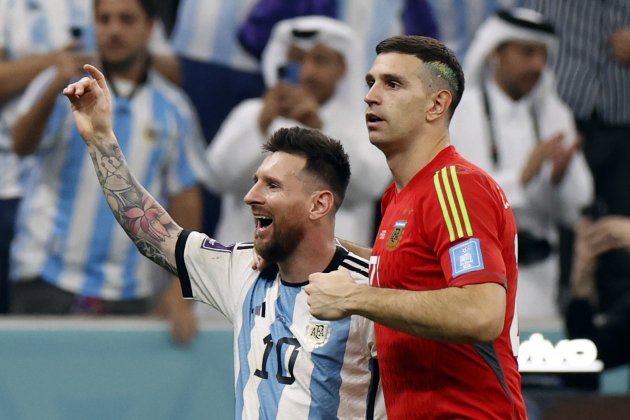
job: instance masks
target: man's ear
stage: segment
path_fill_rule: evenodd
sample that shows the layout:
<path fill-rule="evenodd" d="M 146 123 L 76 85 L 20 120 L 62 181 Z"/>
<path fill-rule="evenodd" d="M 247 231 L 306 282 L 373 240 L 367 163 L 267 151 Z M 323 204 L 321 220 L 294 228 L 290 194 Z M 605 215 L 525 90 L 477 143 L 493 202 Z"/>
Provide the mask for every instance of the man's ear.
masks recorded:
<path fill-rule="evenodd" d="M 445 89 L 443 89 L 438 91 L 432 95 L 432 103 L 431 107 L 427 110 L 426 115 L 426 120 L 430 122 L 434 121 L 448 114 L 448 111 L 453 99 L 451 92 Z"/>
<path fill-rule="evenodd" d="M 328 215 L 335 211 L 334 195 L 331 191 L 327 190 L 320 190 L 313 193 L 309 215 L 310 220 L 316 220 Z"/>

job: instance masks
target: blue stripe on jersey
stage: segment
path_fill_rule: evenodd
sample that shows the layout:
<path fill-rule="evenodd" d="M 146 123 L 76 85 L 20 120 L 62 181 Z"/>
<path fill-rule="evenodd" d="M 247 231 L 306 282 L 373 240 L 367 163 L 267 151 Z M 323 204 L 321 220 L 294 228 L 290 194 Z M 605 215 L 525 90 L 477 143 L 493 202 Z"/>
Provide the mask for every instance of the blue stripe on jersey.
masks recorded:
<path fill-rule="evenodd" d="M 276 302 L 276 318 L 271 327 L 272 340 L 274 344 L 273 352 L 267 360 L 267 370 L 269 377 L 266 386 L 260 386 L 258 390 L 261 412 L 261 418 L 267 418 L 272 419 L 277 418 L 278 405 L 285 385 L 290 384 L 295 380 L 292 372 L 286 369 L 291 367 L 290 360 L 292 355 L 297 355 L 299 345 L 289 327 L 293 324 L 293 316 L 296 296 L 302 291 L 302 287 L 293 287 L 281 285 L 279 295 Z"/>
<path fill-rule="evenodd" d="M 49 29 L 48 20 L 45 14 L 44 10 L 42 10 L 42 6 L 37 6 L 40 8 L 36 12 L 37 18 L 32 20 L 33 24 L 31 29 L 32 39 L 33 44 L 39 46 L 40 51 L 45 50 L 53 50 L 52 46 L 50 42 L 51 37 L 49 34 Z"/>
<path fill-rule="evenodd" d="M 327 344 L 323 347 L 314 350 L 311 355 L 314 366 L 311 378 L 311 405 L 309 415 L 309 419 L 313 420 L 326 418 L 330 418 L 330 414 L 338 412 L 340 400 L 340 389 L 342 381 L 341 374 L 341 370 L 343 366 L 345 351 L 350 329 L 351 321 L 351 317 L 334 322 L 330 338 Z M 325 357 L 320 357 L 319 353 L 325 354 Z M 334 352 L 330 350 L 334 348 Z"/>
<path fill-rule="evenodd" d="M 224 1 L 220 2 L 220 9 L 219 13 L 220 19 L 216 19 L 214 23 L 216 26 L 214 43 L 211 57 L 214 61 L 225 62 L 231 62 L 233 56 L 237 48 L 237 38 L 234 34 L 234 23 L 239 21 L 239 15 L 241 7 L 241 0 L 232 0 L 230 1 Z"/>
<path fill-rule="evenodd" d="M 456 13 L 456 18 L 457 32 L 464 35 L 459 36 L 457 41 L 463 41 L 466 45 L 459 43 L 456 45 L 455 52 L 457 56 L 463 56 L 468 47 L 471 37 L 469 23 L 470 23 L 467 18 L 469 12 L 468 8 L 471 6 L 467 0 L 455 0 L 453 5 L 454 9 L 461 12 Z"/>
<path fill-rule="evenodd" d="M 28 230 L 28 224 L 34 203 L 33 196 L 24 196 L 21 200 L 16 217 L 15 227 L 16 229 L 14 237 L 16 238 L 23 237 L 23 232 Z M 34 160 L 33 164 L 29 166 L 29 173 L 25 175 L 24 186 L 24 191 L 35 191 L 34 186 L 38 185 L 43 174 L 44 158 L 41 153 L 36 153 L 33 158 Z M 11 251 L 12 258 L 16 255 L 23 255 L 26 251 L 29 245 L 26 241 L 13 241 Z M 10 276 L 11 279 L 17 279 L 23 274 L 17 271 L 17 264 L 9 264 Z"/>
<path fill-rule="evenodd" d="M 195 23 L 195 18 L 200 13 L 195 6 L 200 6 L 201 2 L 186 0 L 180 0 L 177 14 L 183 14 L 176 21 L 171 41 L 174 49 L 180 55 L 187 56 L 186 52 L 193 38 Z"/>
<path fill-rule="evenodd" d="M 277 266 L 272 266 L 262 272 L 252 286 L 243 302 L 242 312 L 242 325 L 238 335 L 239 370 L 236 382 L 235 397 L 236 395 L 235 419 L 241 419 L 243 415 L 244 403 L 243 397 L 245 384 L 244 377 L 246 380 L 251 376 L 248 359 L 248 354 L 252 348 L 251 335 L 256 319 L 255 314 L 251 314 L 251 309 L 263 303 L 269 289 L 274 285 L 273 281 L 277 274 Z"/>
<path fill-rule="evenodd" d="M 343 22 L 347 22 L 348 20 L 348 8 L 350 7 L 348 4 L 348 0 L 340 0 L 335 3 L 337 3 L 335 12 L 336 14 L 335 16 L 331 16 Z"/>
<path fill-rule="evenodd" d="M 118 227 L 105 198 L 102 194 L 99 198 L 94 221 L 94 227 L 86 264 L 86 276 L 82 291 L 82 295 L 93 296 L 100 296 L 101 289 L 106 281 L 106 276 L 104 272 L 105 263 L 110 257 L 113 238 Z M 124 155 L 128 155 L 130 146 L 132 110 L 128 100 L 115 97 L 114 112 L 114 132 L 116 133 L 121 150 Z M 131 296 L 135 290 L 135 281 L 123 272 L 124 291 L 128 291 L 131 285 L 131 293 L 127 296 Z M 73 128 L 73 137 L 81 141 L 77 130 Z"/>
<path fill-rule="evenodd" d="M 369 67 L 376 57 L 375 46 L 382 40 L 393 35 L 392 25 L 398 20 L 402 20 L 404 16 L 394 16 L 394 12 L 403 13 L 403 8 L 398 4 L 391 3 L 399 3 L 403 0 L 394 1 L 390 0 L 372 0 L 372 20 L 371 29 L 368 34 L 369 38 L 367 49 L 364 53 L 365 66 Z M 401 21 L 401 31 L 404 32 L 404 26 Z M 383 22 L 388 22 L 390 25 L 384 25 Z"/>
<path fill-rule="evenodd" d="M 148 135 L 159 134 L 159 137 L 154 139 L 155 143 L 151 152 L 151 156 L 141 179 L 144 186 L 150 191 L 156 177 L 162 175 L 159 170 L 158 166 L 167 150 L 168 135 L 171 131 L 162 127 L 161 124 L 167 124 L 170 120 L 167 116 L 168 114 L 167 109 L 169 105 L 164 96 L 160 95 L 158 91 L 152 88 L 150 92 L 151 98 L 153 121 L 160 127 L 147 127 L 146 129 L 153 130 L 157 133 L 142 133 Z M 124 285 L 121 291 L 122 298 L 132 298 L 136 296 L 136 289 L 137 281 L 131 281 L 136 275 L 134 270 L 142 256 L 134 246 L 133 249 L 127 255 L 124 265 L 124 271 L 125 279 L 129 279 L 129 282 L 125 281 Z M 160 190 L 160 194 L 152 194 L 157 198 L 159 202 L 164 202 L 168 198 L 164 192 Z M 138 141 L 148 141 L 145 139 L 138 139 Z"/>
<path fill-rule="evenodd" d="M 86 52 L 95 53 L 96 51 L 96 42 L 95 35 L 94 26 L 88 24 L 83 30 L 81 37 L 84 46 L 83 50 Z"/>
<path fill-rule="evenodd" d="M 179 187 L 183 189 L 190 187 L 196 183 L 197 183 L 197 177 L 193 170 L 192 166 L 189 162 L 187 149 L 196 148 L 188 144 L 191 142 L 195 142 L 200 140 L 190 137 L 195 134 L 190 125 L 194 123 L 192 119 L 186 119 L 180 114 L 178 114 L 178 129 L 180 132 L 180 139 L 177 144 L 177 162 L 174 164 L 177 169 Z"/>
<path fill-rule="evenodd" d="M 63 270 L 64 264 L 62 259 L 65 253 L 65 242 L 68 238 L 73 217 L 74 204 L 77 198 L 77 192 L 81 178 L 80 177 L 85 160 L 84 158 L 86 153 L 84 141 L 77 135 L 72 136 L 67 144 L 57 144 L 52 147 L 65 147 L 66 155 L 59 176 L 61 182 L 57 196 L 59 201 L 54 220 L 54 228 L 49 244 L 52 248 L 49 256 L 42 270 L 42 277 L 54 284 L 58 284 L 60 274 Z"/>
<path fill-rule="evenodd" d="M 93 18 L 88 11 L 91 7 L 86 6 L 84 1 L 70 0 L 68 6 L 69 6 L 70 22 L 71 27 L 77 27 L 81 29 L 80 39 L 83 44 L 83 51 L 88 52 L 95 52 L 96 50 L 95 36 L 94 31 Z"/>

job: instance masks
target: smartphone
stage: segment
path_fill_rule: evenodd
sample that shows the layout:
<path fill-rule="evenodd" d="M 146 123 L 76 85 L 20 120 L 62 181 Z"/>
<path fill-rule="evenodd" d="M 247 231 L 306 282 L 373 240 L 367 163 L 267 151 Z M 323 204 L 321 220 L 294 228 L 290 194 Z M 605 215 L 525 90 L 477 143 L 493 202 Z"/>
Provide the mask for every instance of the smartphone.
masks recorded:
<path fill-rule="evenodd" d="M 582 215 L 590 218 L 596 220 L 608 214 L 606 203 L 599 199 L 595 199 L 593 203 L 586 207 L 582 209 Z"/>
<path fill-rule="evenodd" d="M 278 80 L 286 82 L 293 85 L 300 85 L 300 74 L 301 66 L 299 62 L 291 61 L 286 64 L 278 68 Z"/>
<path fill-rule="evenodd" d="M 73 40 L 81 40 L 82 34 L 82 28 L 80 27 L 74 26 L 70 28 L 70 34 Z"/>

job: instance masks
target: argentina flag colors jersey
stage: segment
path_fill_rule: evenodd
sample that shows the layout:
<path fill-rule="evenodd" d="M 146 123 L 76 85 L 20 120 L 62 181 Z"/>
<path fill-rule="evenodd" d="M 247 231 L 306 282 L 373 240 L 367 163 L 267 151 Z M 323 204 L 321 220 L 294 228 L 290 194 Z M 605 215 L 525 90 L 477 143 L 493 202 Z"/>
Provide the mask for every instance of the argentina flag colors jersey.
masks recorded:
<path fill-rule="evenodd" d="M 34 155 L 35 163 L 26 180 L 24 197 L 19 210 L 16 234 L 12 247 L 12 278 L 19 281 L 39 277 L 62 289 L 78 294 L 116 300 L 150 296 L 155 285 L 156 266 L 140 254 L 112 215 L 98 180 L 90 157 L 72 119 L 69 101 L 60 94 L 48 122 L 42 142 Z M 155 72 L 149 71 L 146 80 L 130 98 L 113 96 L 113 116 L 114 130 L 131 171 L 153 196 L 162 202 L 195 185 L 203 163 L 201 159 L 203 143 L 195 113 L 182 93 Z M 26 109 L 33 104 L 55 76 L 55 68 L 49 68 L 31 84 L 18 107 Z M 111 173 L 120 163 L 114 159 L 101 162 L 101 173 Z M 112 175 L 108 180 L 110 189 L 116 189 L 116 178 Z"/>
<path fill-rule="evenodd" d="M 245 72 L 254 72 L 259 71 L 259 65 L 256 59 L 240 45 L 235 28 L 245 19 L 257 0 L 206 1 L 208 0 L 180 0 L 175 24 L 171 38 L 173 48 L 178 55 L 197 61 L 215 63 Z"/>
<path fill-rule="evenodd" d="M 235 419 L 365 419 L 385 417 L 375 353 L 372 322 L 365 318 L 356 316 L 337 321 L 321 321 L 310 315 L 303 286 L 308 283 L 292 284 L 281 282 L 276 264 L 260 272 L 251 269 L 253 246 L 250 242 L 225 247 L 201 233 L 184 231 L 179 238 L 176 251 L 177 265 L 184 297 L 202 301 L 216 308 L 230 320 L 234 327 L 234 357 L 236 402 Z M 367 262 L 339 247 L 325 272 L 341 267 L 348 268 L 356 282 L 367 283 Z"/>

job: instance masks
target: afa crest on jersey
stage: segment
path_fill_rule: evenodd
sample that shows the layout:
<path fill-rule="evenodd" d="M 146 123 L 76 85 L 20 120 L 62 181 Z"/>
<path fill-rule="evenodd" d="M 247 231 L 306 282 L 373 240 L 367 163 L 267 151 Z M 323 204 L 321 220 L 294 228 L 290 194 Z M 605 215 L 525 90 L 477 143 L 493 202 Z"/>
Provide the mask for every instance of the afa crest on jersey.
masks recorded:
<path fill-rule="evenodd" d="M 392 231 L 386 244 L 386 249 L 391 251 L 397 248 L 402 237 L 402 235 L 407 224 L 407 220 L 400 220 L 395 222 L 394 227 Z"/>
<path fill-rule="evenodd" d="M 150 143 L 155 143 L 159 137 L 160 135 L 161 130 L 161 126 L 154 123 L 149 123 L 151 124 L 147 124 L 144 128 L 143 133 L 144 140 Z"/>
<path fill-rule="evenodd" d="M 310 322 L 307 327 L 306 337 L 309 342 L 315 347 L 320 347 L 325 345 L 328 341 L 331 332 L 330 323 L 326 321 L 323 321 L 312 318 Z"/>

